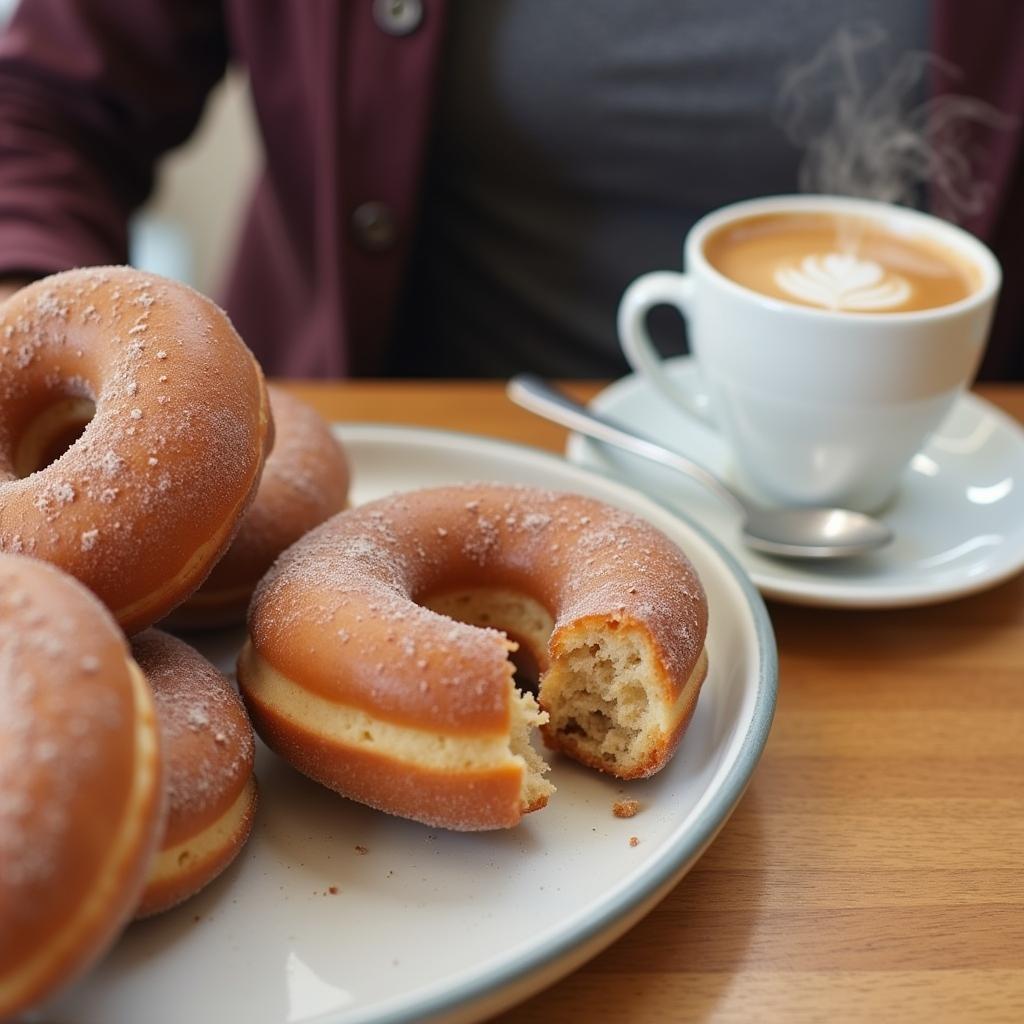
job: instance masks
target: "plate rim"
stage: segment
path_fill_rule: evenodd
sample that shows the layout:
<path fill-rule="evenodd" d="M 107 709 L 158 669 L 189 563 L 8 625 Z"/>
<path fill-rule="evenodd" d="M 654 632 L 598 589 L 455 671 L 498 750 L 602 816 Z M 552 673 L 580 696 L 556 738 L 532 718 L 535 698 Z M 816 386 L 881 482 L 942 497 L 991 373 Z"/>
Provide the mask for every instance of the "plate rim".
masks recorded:
<path fill-rule="evenodd" d="M 488 1000 L 487 1012 L 495 1013 L 566 976 L 578 964 L 571 962 L 559 967 L 577 949 L 608 939 L 588 951 L 583 962 L 593 956 L 636 922 L 630 917 L 641 907 L 641 917 L 658 901 L 660 893 L 675 885 L 703 853 L 728 820 L 742 796 L 763 753 L 774 717 L 778 687 L 778 652 L 774 633 L 764 600 L 740 562 L 706 528 L 656 498 L 598 470 L 576 464 L 564 456 L 520 442 L 442 428 L 413 426 L 404 424 L 334 421 L 331 425 L 343 440 L 373 440 L 375 435 L 417 441 L 432 438 L 452 444 L 466 444 L 510 450 L 594 478 L 658 508 L 682 522 L 707 544 L 739 587 L 751 615 L 758 657 L 758 677 L 750 720 L 734 762 L 712 799 L 697 817 L 685 841 L 681 841 L 597 915 L 591 915 L 565 935 L 552 937 L 478 978 L 461 983 L 456 989 L 434 993 L 412 1007 L 384 1008 L 383 1012 L 350 1011 L 317 1019 L 317 1024 L 412 1024 L 455 1012 L 470 1013 L 474 1004 Z M 548 968 L 534 987 L 512 988 Z M 493 1001 L 503 989 L 509 993 L 508 1001 Z"/>
<path fill-rule="evenodd" d="M 949 602 L 990 589 L 1018 575 L 1024 568 L 1024 542 L 1020 542 L 1010 560 L 981 574 L 963 579 L 960 583 L 936 587 L 919 584 L 887 586 L 881 584 L 855 591 L 846 590 L 842 585 L 826 579 L 788 581 L 749 566 L 729 549 L 763 596 L 792 605 L 864 610 L 877 609 L 919 607 Z M 1024 427 L 1004 410 L 969 390 L 965 390 L 957 398 L 953 408 L 962 405 L 992 418 L 1024 447 Z M 582 459 L 581 455 L 595 444 L 577 432 L 570 432 L 565 447 L 565 458 L 574 465 L 634 486 L 621 477 Z M 600 412 L 607 411 L 596 405 L 601 399 L 641 388 L 644 380 L 633 371 L 606 385 L 586 403 Z M 677 355 L 664 360 L 670 366 L 696 367 L 696 360 L 690 355 Z M 664 504 L 659 497 L 635 488 L 659 504 Z M 679 513 L 689 523 L 694 522 L 683 513 Z"/>

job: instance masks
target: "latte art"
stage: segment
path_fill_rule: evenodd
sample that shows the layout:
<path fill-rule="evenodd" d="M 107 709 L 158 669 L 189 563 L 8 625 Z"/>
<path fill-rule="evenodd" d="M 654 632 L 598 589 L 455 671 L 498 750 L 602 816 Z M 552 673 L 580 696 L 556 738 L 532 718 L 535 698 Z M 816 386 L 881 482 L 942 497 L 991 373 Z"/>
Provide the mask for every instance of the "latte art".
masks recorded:
<path fill-rule="evenodd" d="M 955 253 L 928 238 L 891 229 L 882 221 L 859 217 L 793 211 L 759 215 L 738 219 L 709 234 L 702 247 L 709 265 L 736 284 L 781 301 L 840 313 L 863 314 L 893 314 L 940 307 L 965 299 L 978 287 L 978 271 Z"/>
<path fill-rule="evenodd" d="M 861 311 L 881 311 L 905 305 L 910 300 L 912 289 L 906 278 L 886 269 L 877 262 L 852 255 L 832 252 L 824 255 L 812 254 L 803 258 L 798 265 L 783 266 L 776 270 L 774 279 L 779 288 L 790 296 L 804 302 L 834 310 Z"/>

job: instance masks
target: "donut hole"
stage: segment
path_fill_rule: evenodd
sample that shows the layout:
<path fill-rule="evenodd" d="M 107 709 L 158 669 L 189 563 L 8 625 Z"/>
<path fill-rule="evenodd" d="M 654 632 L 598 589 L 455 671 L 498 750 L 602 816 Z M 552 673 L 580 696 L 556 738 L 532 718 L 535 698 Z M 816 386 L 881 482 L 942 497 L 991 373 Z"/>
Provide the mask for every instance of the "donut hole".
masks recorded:
<path fill-rule="evenodd" d="M 537 693 L 539 681 L 548 664 L 547 645 L 555 622 L 544 606 L 528 595 L 511 589 L 492 587 L 481 587 L 432 595 L 420 601 L 424 606 L 458 621 L 486 628 L 494 628 L 505 632 L 518 647 L 509 656 L 515 670 L 514 679 L 517 687 L 533 694 Z"/>
<path fill-rule="evenodd" d="M 517 687 L 522 690 L 537 695 L 541 673 L 540 663 L 537 652 L 532 646 L 510 630 L 506 630 L 510 638 L 518 645 L 516 650 L 510 652 L 509 658 L 514 668 L 514 680 Z"/>
<path fill-rule="evenodd" d="M 95 415 L 96 409 L 95 401 L 90 396 L 74 395 L 64 395 L 50 402 L 34 415 L 22 431 L 15 448 L 13 469 L 18 477 L 25 478 L 47 467 L 59 459 L 80 438 Z"/>

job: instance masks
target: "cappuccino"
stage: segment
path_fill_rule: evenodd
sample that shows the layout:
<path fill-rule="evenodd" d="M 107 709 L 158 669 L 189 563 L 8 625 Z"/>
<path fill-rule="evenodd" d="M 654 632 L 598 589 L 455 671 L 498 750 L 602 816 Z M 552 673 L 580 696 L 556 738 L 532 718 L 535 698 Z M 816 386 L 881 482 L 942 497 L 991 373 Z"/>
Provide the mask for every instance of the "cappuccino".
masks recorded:
<path fill-rule="evenodd" d="M 874 220 L 853 215 L 804 212 L 762 213 L 732 222 L 712 233 L 704 243 L 704 257 L 718 272 L 738 284 L 772 298 L 819 309 L 859 313 L 896 313 L 917 311 L 950 305 L 970 296 L 981 284 L 978 270 L 931 239 L 899 233 Z"/>

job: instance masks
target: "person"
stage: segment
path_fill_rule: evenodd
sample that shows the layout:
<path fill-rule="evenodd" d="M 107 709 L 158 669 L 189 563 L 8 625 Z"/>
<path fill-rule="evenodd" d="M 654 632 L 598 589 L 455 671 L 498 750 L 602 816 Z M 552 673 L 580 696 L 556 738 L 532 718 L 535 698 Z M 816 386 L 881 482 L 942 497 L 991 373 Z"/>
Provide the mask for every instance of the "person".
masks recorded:
<path fill-rule="evenodd" d="M 697 216 L 732 199 L 796 190 L 801 156 L 772 115 L 781 67 L 816 50 L 838 22 L 878 21 L 896 52 L 929 48 L 964 73 L 956 88 L 1009 112 L 1024 112 L 1024 5 L 1009 0 L 967 5 L 951 0 L 738 3 L 728 9 L 692 0 L 589 0 L 583 5 L 544 0 L 365 0 L 330 3 L 282 3 L 269 0 L 23 0 L 0 41 L 0 280 L 7 292 L 25 280 L 75 265 L 123 262 L 127 257 L 126 222 L 150 190 L 158 157 L 187 138 L 230 59 L 248 72 L 265 158 L 222 301 L 269 374 L 314 377 L 356 375 L 506 376 L 523 368 L 553 376 L 617 376 L 626 370 L 615 336 L 615 307 L 627 282 L 648 269 L 679 266 L 681 239 Z M 1003 262 L 1007 283 L 982 375 L 1024 378 L 1024 184 L 1019 121 L 993 141 L 985 169 L 991 200 L 965 224 L 990 244 Z M 678 348 L 683 333 L 677 318 L 662 309 L 652 316 L 655 336 Z"/>

